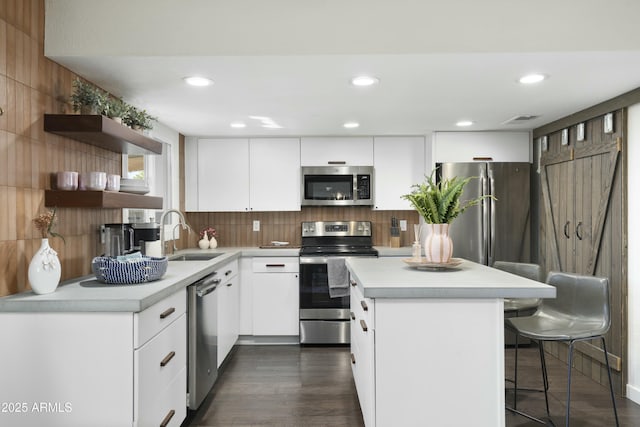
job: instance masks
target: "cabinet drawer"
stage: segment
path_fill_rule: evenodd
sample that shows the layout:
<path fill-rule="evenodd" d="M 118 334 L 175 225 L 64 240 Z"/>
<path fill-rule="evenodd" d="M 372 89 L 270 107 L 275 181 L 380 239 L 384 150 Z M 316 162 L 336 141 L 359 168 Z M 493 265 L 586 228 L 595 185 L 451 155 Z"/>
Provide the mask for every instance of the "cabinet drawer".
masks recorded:
<path fill-rule="evenodd" d="M 237 260 L 228 263 L 215 270 L 217 278 L 221 279 L 222 283 L 238 274 L 239 269 Z"/>
<path fill-rule="evenodd" d="M 134 352 L 134 370 L 135 374 L 134 389 L 134 395 L 137 399 L 140 408 L 149 407 L 158 397 L 158 393 L 167 388 L 181 371 L 186 367 L 186 354 L 187 350 L 186 335 L 186 314 L 182 314 L 178 319 L 142 347 Z M 186 383 L 181 386 L 183 393 L 183 399 L 186 392 Z"/>
<path fill-rule="evenodd" d="M 185 366 L 177 375 L 166 387 L 160 390 L 155 390 L 153 398 L 140 407 L 138 412 L 137 423 L 133 423 L 139 427 L 154 426 L 179 427 L 185 419 L 187 410 L 185 400 L 187 370 Z"/>
<path fill-rule="evenodd" d="M 292 272 L 296 273 L 299 272 L 299 258 L 295 257 L 254 257 L 252 265 L 252 271 L 255 273 L 273 273 Z"/>
<path fill-rule="evenodd" d="M 139 348 L 146 342 L 161 331 L 164 328 L 169 325 L 186 312 L 186 290 L 182 290 L 170 296 L 139 313 L 134 313 L 134 348 Z"/>

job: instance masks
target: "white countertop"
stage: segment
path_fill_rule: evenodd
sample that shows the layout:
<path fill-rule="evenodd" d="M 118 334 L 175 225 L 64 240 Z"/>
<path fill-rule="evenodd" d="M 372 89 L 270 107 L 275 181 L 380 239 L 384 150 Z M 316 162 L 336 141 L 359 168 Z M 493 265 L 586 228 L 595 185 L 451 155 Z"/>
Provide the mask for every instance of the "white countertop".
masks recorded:
<path fill-rule="evenodd" d="M 365 297 L 376 298 L 555 298 L 556 291 L 553 286 L 538 282 L 465 260 L 458 266 L 453 269 L 440 271 L 418 270 L 411 268 L 399 257 L 387 258 L 352 258 L 347 260 L 347 266 L 353 277 L 358 283 Z"/>

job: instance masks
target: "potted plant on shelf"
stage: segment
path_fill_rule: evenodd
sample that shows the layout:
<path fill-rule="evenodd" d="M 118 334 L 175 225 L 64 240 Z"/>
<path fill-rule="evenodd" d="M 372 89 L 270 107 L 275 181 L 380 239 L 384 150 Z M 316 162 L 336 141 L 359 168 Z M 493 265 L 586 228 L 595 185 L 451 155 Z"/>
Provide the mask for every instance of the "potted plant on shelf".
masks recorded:
<path fill-rule="evenodd" d="M 82 114 L 98 114 L 102 112 L 106 103 L 107 98 L 107 94 L 91 84 L 76 78 L 73 83 L 74 91 L 70 98 L 74 111 L 79 112 Z"/>
<path fill-rule="evenodd" d="M 104 109 L 104 114 L 115 121 L 119 123 L 123 123 L 123 118 L 126 117 L 128 111 L 130 107 L 120 98 L 110 97 L 107 102 Z"/>
<path fill-rule="evenodd" d="M 144 110 L 139 110 L 131 105 L 127 112 L 126 117 L 123 117 L 123 122 L 130 127 L 135 130 L 139 130 L 150 129 L 153 127 L 152 122 L 157 120 L 156 118 L 150 115 Z"/>
<path fill-rule="evenodd" d="M 415 184 L 411 193 L 403 195 L 402 198 L 408 200 L 423 218 L 426 224 L 427 232 L 423 243 L 426 262 L 433 263 L 450 263 L 453 252 L 453 244 L 449 234 L 450 224 L 469 207 L 477 205 L 485 198 L 493 198 L 493 196 L 487 195 L 463 202 L 460 201 L 465 185 L 476 177 L 461 178 L 456 177 L 438 182 L 434 181 L 434 172 L 421 184 Z"/>

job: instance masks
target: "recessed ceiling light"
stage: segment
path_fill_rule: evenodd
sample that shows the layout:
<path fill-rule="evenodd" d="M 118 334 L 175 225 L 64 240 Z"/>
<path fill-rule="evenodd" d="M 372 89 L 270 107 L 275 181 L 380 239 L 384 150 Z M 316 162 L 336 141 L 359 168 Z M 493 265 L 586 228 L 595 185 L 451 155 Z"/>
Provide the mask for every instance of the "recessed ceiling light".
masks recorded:
<path fill-rule="evenodd" d="M 536 73 L 532 73 L 521 77 L 518 81 L 523 84 L 533 84 L 538 83 L 546 79 L 546 75 Z"/>
<path fill-rule="evenodd" d="M 203 77 L 195 76 L 191 76 L 189 77 L 185 77 L 184 79 L 186 83 L 192 86 L 196 86 L 200 87 L 212 85 L 213 81 L 210 79 Z"/>
<path fill-rule="evenodd" d="M 467 127 L 473 125 L 473 121 L 465 120 L 461 120 L 456 123 L 456 126 L 461 127 Z"/>
<path fill-rule="evenodd" d="M 357 128 L 359 127 L 359 123 L 355 122 L 347 122 L 343 124 L 343 127 L 348 129 Z"/>
<path fill-rule="evenodd" d="M 245 128 L 246 126 L 247 125 L 243 122 L 233 122 L 229 125 L 233 128 Z"/>
<path fill-rule="evenodd" d="M 370 86 L 379 83 L 379 79 L 375 77 L 371 76 L 361 75 L 363 76 L 357 76 L 351 79 L 351 83 L 355 86 Z"/>

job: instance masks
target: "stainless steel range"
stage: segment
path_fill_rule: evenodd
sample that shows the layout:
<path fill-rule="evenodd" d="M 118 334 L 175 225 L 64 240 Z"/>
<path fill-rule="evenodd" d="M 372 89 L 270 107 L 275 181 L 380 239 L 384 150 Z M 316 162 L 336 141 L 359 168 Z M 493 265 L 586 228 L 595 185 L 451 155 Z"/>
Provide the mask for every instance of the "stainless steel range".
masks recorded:
<path fill-rule="evenodd" d="M 334 221 L 330 222 L 303 222 L 300 257 L 300 344 L 350 344 L 349 312 L 350 296 L 330 297 L 327 267 L 330 258 L 369 257 L 378 257 L 378 252 L 372 246 L 372 227 L 370 221 Z"/>

